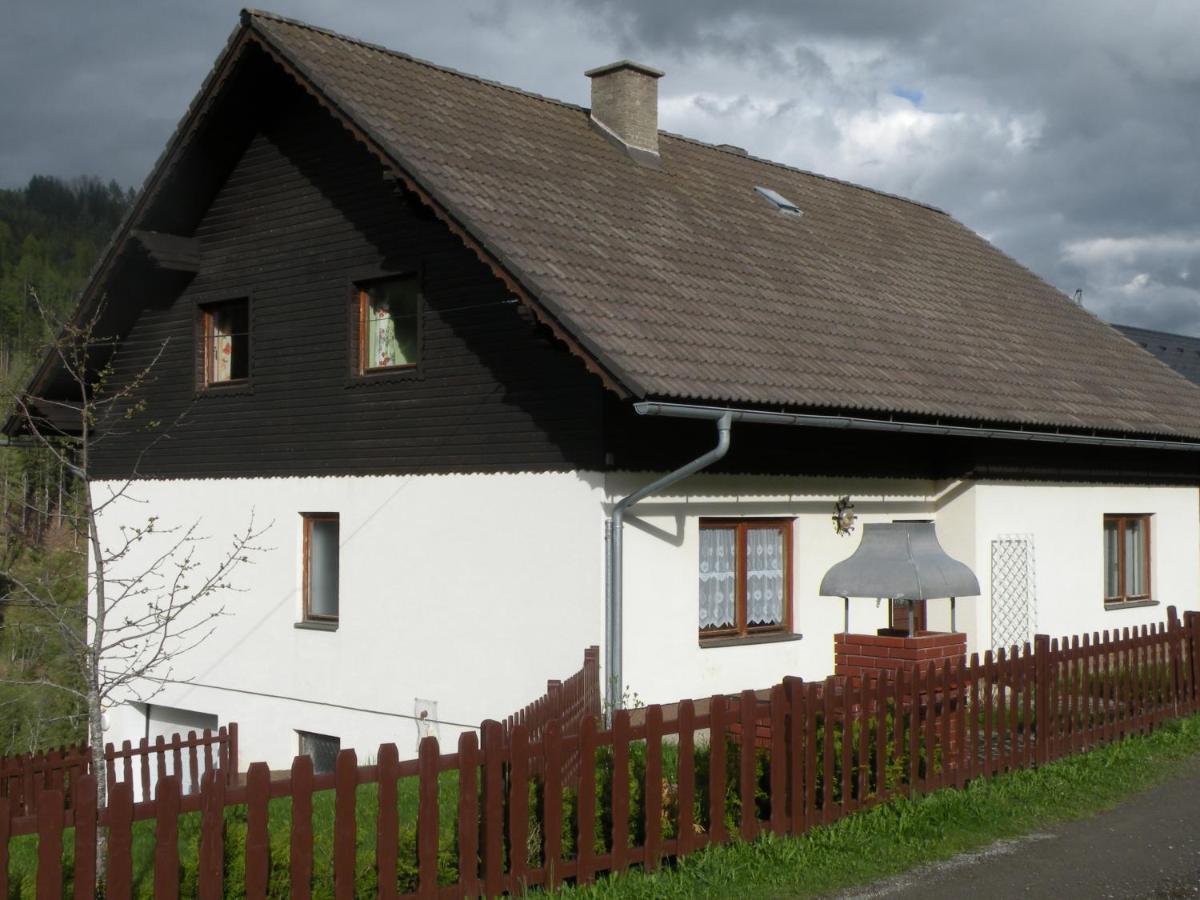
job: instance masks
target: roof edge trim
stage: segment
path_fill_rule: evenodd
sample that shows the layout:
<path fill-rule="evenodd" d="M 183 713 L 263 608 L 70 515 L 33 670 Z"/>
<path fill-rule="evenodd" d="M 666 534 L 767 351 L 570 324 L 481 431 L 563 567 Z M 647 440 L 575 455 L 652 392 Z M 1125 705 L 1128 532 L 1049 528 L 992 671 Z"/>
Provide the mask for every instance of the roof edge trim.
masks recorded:
<path fill-rule="evenodd" d="M 1200 442 L 1111 437 L 1061 432 L 996 428 L 985 426 L 946 425 L 898 420 L 816 414 L 768 412 L 742 408 L 731 408 L 648 401 L 635 403 L 634 408 L 638 415 L 696 419 L 709 419 L 728 413 L 734 422 L 828 428 L 842 430 L 857 430 L 950 436 L 1142 449 L 1200 452 Z"/>

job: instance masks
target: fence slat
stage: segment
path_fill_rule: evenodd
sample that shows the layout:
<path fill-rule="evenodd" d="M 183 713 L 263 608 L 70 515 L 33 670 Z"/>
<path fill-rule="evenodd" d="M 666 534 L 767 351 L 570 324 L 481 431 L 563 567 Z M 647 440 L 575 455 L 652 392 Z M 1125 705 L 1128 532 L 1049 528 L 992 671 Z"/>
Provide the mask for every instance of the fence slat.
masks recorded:
<path fill-rule="evenodd" d="M 223 876 L 225 783 L 210 770 L 201 777 L 201 824 L 198 871 L 198 886 L 200 900 L 220 900 L 224 891 Z"/>
<path fill-rule="evenodd" d="M 724 844 L 728 838 L 724 820 L 725 812 L 726 766 L 726 732 L 725 697 L 721 695 L 713 695 L 709 701 L 710 729 L 709 778 L 709 815 L 708 840 L 710 844 Z"/>
<path fill-rule="evenodd" d="M 62 843 L 64 823 L 64 797 L 62 791 L 55 789 L 46 789 L 38 792 L 37 807 L 37 831 L 38 839 L 36 884 L 38 900 L 53 900 L 62 896 Z"/>
<path fill-rule="evenodd" d="M 108 798 L 108 805 L 106 810 L 108 831 L 106 883 L 105 900 L 124 900 L 132 896 L 132 855 L 131 851 L 132 837 L 131 829 L 133 796 L 131 782 L 121 782 L 116 784 Z"/>
<path fill-rule="evenodd" d="M 249 768 L 246 781 L 246 811 L 247 819 L 245 849 L 245 867 L 246 895 L 249 900 L 265 898 L 268 886 L 270 856 L 268 822 L 268 805 L 270 786 L 270 773 L 267 765 L 261 762 L 252 764 Z M 335 844 L 337 839 L 335 827 Z"/>
<path fill-rule="evenodd" d="M 398 803 L 399 751 L 394 742 L 380 745 L 377 756 L 378 780 L 378 808 L 376 828 L 376 888 L 378 897 L 382 900 L 391 900 L 398 895 L 397 873 L 399 841 L 398 830 Z"/>
<path fill-rule="evenodd" d="M 646 744 L 645 757 L 644 818 L 644 854 L 643 865 L 650 871 L 657 870 L 661 854 L 663 796 L 665 784 L 662 775 L 663 764 L 662 757 L 663 715 L 661 705 L 652 705 L 645 710 Z"/>
<path fill-rule="evenodd" d="M 357 826 L 356 817 L 357 756 L 353 749 L 340 750 L 336 758 L 334 775 L 335 809 L 333 844 L 334 856 L 334 896 L 340 900 L 353 900 L 355 895 L 356 867 L 355 851 Z"/>
<path fill-rule="evenodd" d="M 920 775 L 920 676 L 919 667 L 915 667 L 907 673 L 906 683 L 910 689 L 906 698 L 909 704 L 908 726 L 908 750 L 909 754 L 908 791 L 910 797 L 915 797 L 918 791 Z"/>
<path fill-rule="evenodd" d="M 685 699 L 679 703 L 677 717 L 678 736 L 677 753 L 677 816 L 678 830 L 677 846 L 680 856 L 689 852 L 697 845 L 693 809 L 696 783 L 694 747 L 695 709 L 692 699 Z"/>
<path fill-rule="evenodd" d="M 821 823 L 828 824 L 834 820 L 834 787 L 835 769 L 834 738 L 836 717 L 835 706 L 835 682 L 833 677 L 827 677 L 822 686 L 823 693 L 822 738 L 822 772 L 820 805 L 821 803 Z"/>
<path fill-rule="evenodd" d="M 154 893 L 156 900 L 176 900 L 179 895 L 179 870 L 180 864 L 178 840 L 178 819 L 180 812 L 181 784 L 180 776 L 172 775 L 160 779 L 156 785 L 155 796 L 156 813 L 154 863 Z"/>
<path fill-rule="evenodd" d="M 983 775 L 985 779 L 989 779 L 993 776 L 992 762 L 993 752 L 994 696 L 994 683 L 995 679 L 994 660 L 992 649 L 984 652 L 983 669 L 984 719 L 983 732 L 983 751 L 982 755 Z M 1049 719 L 1048 714 L 1045 719 L 1047 743 L 1050 735 Z"/>
<path fill-rule="evenodd" d="M 490 720 L 483 723 L 482 730 L 483 790 L 483 850 L 484 893 L 488 896 L 497 896 L 502 890 L 504 839 L 503 812 L 504 808 L 503 761 L 503 727 L 498 721 Z"/>
<path fill-rule="evenodd" d="M 552 890 L 561 884 L 563 808 L 563 768 L 564 762 L 561 727 L 559 719 L 550 719 L 543 732 L 544 759 L 543 792 L 543 819 L 544 853 L 543 865 L 546 873 L 546 888 Z"/>
<path fill-rule="evenodd" d="M 818 696 L 819 686 L 817 682 L 809 682 L 805 685 L 803 710 L 805 731 L 803 776 L 804 796 L 803 832 L 818 823 L 817 800 L 817 749 L 818 745 L 817 728 L 817 717 L 819 702 Z"/>
<path fill-rule="evenodd" d="M 614 713 L 612 735 L 611 840 L 612 871 L 621 872 L 628 864 L 630 784 L 630 718 L 628 710 L 620 709 Z"/>
<path fill-rule="evenodd" d="M 199 767 L 197 749 L 197 737 L 195 731 L 193 730 L 188 732 L 188 771 L 189 779 L 185 788 L 185 792 L 190 793 L 199 790 Z"/>
<path fill-rule="evenodd" d="M 74 900 L 94 900 L 97 889 L 97 775 L 85 772 L 72 782 L 73 796 L 72 807 L 74 822 Z M 6 893 L 0 890 L 0 897 L 7 897 Z M 106 773 L 101 773 L 101 777 L 106 777 Z"/>
<path fill-rule="evenodd" d="M 875 729 L 874 768 L 875 783 L 874 794 L 876 802 L 882 801 L 886 795 L 886 779 L 888 740 L 887 727 L 887 707 L 889 680 L 886 672 L 881 671 L 876 680 L 876 692 L 874 725 Z"/>
<path fill-rule="evenodd" d="M 312 803 L 314 770 L 311 757 L 307 755 L 294 757 L 291 772 L 292 790 L 289 873 L 291 896 L 297 900 L 306 900 L 310 897 L 313 867 L 313 846 Z M 226 778 L 225 772 L 210 769 L 208 775 L 215 785 L 224 789 Z"/>
<path fill-rule="evenodd" d="M 579 779 L 577 807 L 577 881 L 581 884 L 589 884 L 594 880 L 595 870 L 596 778 L 596 720 L 589 716 L 581 722 L 579 737 Z M 494 891 L 485 883 L 485 894 L 494 895 Z"/>
<path fill-rule="evenodd" d="M 865 674 L 861 680 L 857 694 L 858 703 L 852 733 L 855 734 L 857 757 L 855 765 L 855 785 L 854 807 L 859 808 L 865 805 L 867 792 L 869 733 L 869 708 L 871 700 L 870 681 Z"/>
<path fill-rule="evenodd" d="M 777 835 L 784 835 L 787 830 L 787 772 L 788 760 L 787 745 L 788 741 L 787 704 L 786 692 L 782 683 L 772 687 L 769 697 L 770 721 L 771 736 L 770 742 L 769 795 L 770 825 L 771 831 Z"/>
<path fill-rule="evenodd" d="M 841 746 L 840 775 L 840 808 L 836 811 L 839 818 L 853 809 L 853 734 L 852 711 L 853 690 L 850 679 L 845 679 L 837 718 L 840 724 L 842 737 Z"/>
<path fill-rule="evenodd" d="M 758 700 L 754 690 L 746 690 L 741 693 L 739 716 L 741 726 L 739 760 L 740 834 L 743 840 L 750 841 L 757 835 L 758 829 L 756 803 L 756 770 L 757 714 Z"/>
<path fill-rule="evenodd" d="M 9 868 L 11 823 L 13 804 L 7 797 L 0 798 L 0 897 L 6 898 L 10 897 L 9 886 Z M 94 897 L 94 892 L 89 898 Z"/>
<path fill-rule="evenodd" d="M 438 767 L 439 748 L 437 739 L 431 736 L 421 739 L 418 752 L 418 817 L 417 840 L 419 885 L 418 896 L 425 898 L 438 897 L 438 850 L 439 836 Z M 518 814 L 527 812 L 528 769 L 513 764 L 513 795 L 511 805 Z M 524 827 L 512 830 L 512 861 L 515 887 L 517 883 L 518 863 L 524 860 L 526 843 Z M 514 750 L 514 758 L 527 758 L 525 745 Z M 523 737 L 523 726 L 516 729 L 516 735 Z M 526 804 L 517 804 L 518 797 L 526 798 Z M 527 826 L 527 820 L 522 817 L 521 826 Z"/>
<path fill-rule="evenodd" d="M 458 775 L 458 820 L 457 825 L 459 861 L 459 887 L 461 895 L 475 898 L 480 892 L 478 848 L 479 836 L 478 769 L 478 737 L 472 732 L 464 732 L 459 737 L 458 750 L 459 760 Z"/>

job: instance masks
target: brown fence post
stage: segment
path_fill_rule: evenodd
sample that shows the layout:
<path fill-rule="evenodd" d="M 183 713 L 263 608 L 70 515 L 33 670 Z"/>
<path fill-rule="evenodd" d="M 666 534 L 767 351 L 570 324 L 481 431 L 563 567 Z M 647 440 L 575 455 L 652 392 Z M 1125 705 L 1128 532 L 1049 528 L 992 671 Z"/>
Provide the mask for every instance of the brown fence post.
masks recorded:
<path fill-rule="evenodd" d="M 98 776 L 87 772 L 74 780 L 72 785 L 74 790 L 73 807 L 75 835 L 74 897 L 78 900 L 94 900 L 96 895 L 97 861 L 97 796 L 96 785 L 97 777 L 104 777 L 103 772 Z M 3 891 L 0 896 L 8 896 Z"/>
<path fill-rule="evenodd" d="M 418 817 L 417 840 L 419 888 L 418 896 L 426 898 L 436 898 L 438 893 L 438 854 L 439 832 L 438 783 L 438 766 L 439 748 L 437 738 L 430 736 L 422 739 L 418 749 L 419 758 L 418 779 Z M 511 854 L 516 868 L 516 861 L 525 851 L 526 842 L 518 837 L 514 829 Z M 523 793 L 527 791 L 527 779 L 516 788 Z"/>
<path fill-rule="evenodd" d="M 1195 709 L 1200 700 L 1200 612 L 1187 610 L 1184 614 L 1185 642 L 1187 646 L 1190 694 L 1187 699 L 1189 710 Z"/>
<path fill-rule="evenodd" d="M 397 894 L 398 838 L 398 813 L 397 802 L 398 788 L 399 752 L 395 743 L 380 744 L 377 756 L 378 782 L 378 810 L 376 830 L 376 889 L 379 900 L 392 900 Z M 418 842 L 421 833 L 418 829 Z"/>
<path fill-rule="evenodd" d="M 154 864 L 154 889 L 156 897 L 177 897 L 179 893 L 179 857 L 178 834 L 181 788 L 179 775 L 172 775 L 157 781 L 155 802 L 156 812 Z"/>
<path fill-rule="evenodd" d="M 480 820 L 477 789 L 478 739 L 474 733 L 468 731 L 460 735 L 458 746 L 459 767 L 458 800 L 459 887 L 463 896 L 474 897 L 480 894 L 478 847 L 480 831 L 479 824 Z"/>
<path fill-rule="evenodd" d="M 340 900 L 353 900 L 356 889 L 356 810 L 357 758 L 354 749 L 345 749 L 338 752 L 335 764 L 335 810 L 333 844 L 334 854 L 334 896 Z"/>
<path fill-rule="evenodd" d="M 228 726 L 228 764 L 229 770 L 227 774 L 227 783 L 231 784 L 235 782 L 239 773 L 238 723 L 234 722 L 230 722 Z"/>
<path fill-rule="evenodd" d="M 250 766 L 246 781 L 246 800 L 247 818 L 245 848 L 245 889 L 248 900 L 266 897 L 269 885 L 270 845 L 268 818 L 268 808 L 270 785 L 270 772 L 266 763 L 255 763 Z M 337 833 L 339 829 L 335 827 L 335 846 L 338 841 Z M 339 816 L 336 826 L 343 825 Z M 337 801 L 340 808 L 341 796 Z"/>
<path fill-rule="evenodd" d="M 482 798 L 483 802 L 482 823 L 482 845 L 481 849 L 484 884 L 484 895 L 489 896 L 499 895 L 502 889 L 504 840 L 503 728 L 498 721 L 488 720 L 482 724 Z"/>
<path fill-rule="evenodd" d="M 312 823 L 313 765 L 309 755 L 294 756 L 291 772 L 292 805 L 290 843 L 290 887 L 292 900 L 307 900 L 311 895 L 311 885 L 313 866 L 313 830 Z M 212 772 L 211 776 L 215 785 L 223 785 L 223 774 Z"/>
<path fill-rule="evenodd" d="M 1038 633 L 1035 637 L 1035 661 L 1036 695 L 1035 724 L 1036 752 L 1036 764 L 1043 765 L 1050 760 L 1049 743 L 1052 732 L 1050 702 L 1050 639 L 1048 635 Z"/>
<path fill-rule="evenodd" d="M 198 874 L 198 887 L 200 900 L 220 900 L 223 893 L 224 822 L 225 790 L 226 786 L 223 773 L 210 769 L 201 776 L 201 823 Z"/>
<path fill-rule="evenodd" d="M 132 892 L 132 836 L 131 831 L 132 819 L 133 791 L 131 782 L 118 782 L 109 797 L 106 810 L 108 833 L 106 882 L 105 898 L 128 898 Z"/>
<path fill-rule="evenodd" d="M 62 896 L 62 844 L 64 825 L 64 798 L 61 791 L 49 789 L 39 792 L 37 803 L 38 862 L 37 867 L 37 897 L 42 898 L 56 898 Z"/>

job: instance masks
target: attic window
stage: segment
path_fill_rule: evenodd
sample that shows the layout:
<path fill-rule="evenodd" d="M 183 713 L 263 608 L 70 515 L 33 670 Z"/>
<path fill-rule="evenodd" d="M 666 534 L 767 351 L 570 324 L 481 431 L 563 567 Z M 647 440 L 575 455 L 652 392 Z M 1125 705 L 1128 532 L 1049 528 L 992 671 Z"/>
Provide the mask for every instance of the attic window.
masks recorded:
<path fill-rule="evenodd" d="M 803 214 L 801 209 L 794 203 L 777 192 L 769 188 L 761 186 L 756 186 L 755 190 L 783 212 L 787 214 L 799 217 Z"/>

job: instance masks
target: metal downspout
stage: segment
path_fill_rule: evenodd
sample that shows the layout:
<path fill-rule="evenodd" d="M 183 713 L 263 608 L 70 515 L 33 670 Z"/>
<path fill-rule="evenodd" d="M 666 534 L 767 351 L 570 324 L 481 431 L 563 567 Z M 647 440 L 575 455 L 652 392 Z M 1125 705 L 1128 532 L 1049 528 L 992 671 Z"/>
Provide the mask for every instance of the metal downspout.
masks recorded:
<path fill-rule="evenodd" d="M 706 453 L 621 499 L 614 507 L 606 526 L 606 546 L 608 559 L 606 586 L 606 635 L 605 696 L 609 712 L 621 708 L 623 695 L 623 522 L 625 512 L 635 504 L 724 458 L 729 448 L 732 417 L 729 411 L 713 410 L 711 414 L 695 416 L 716 421 L 718 436 L 717 445 Z"/>

